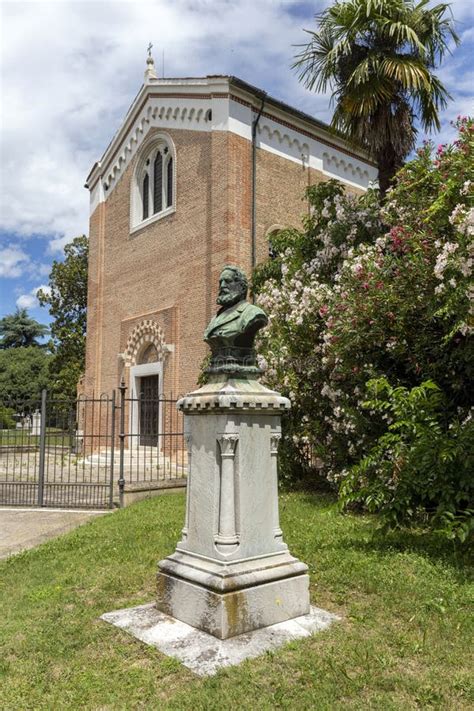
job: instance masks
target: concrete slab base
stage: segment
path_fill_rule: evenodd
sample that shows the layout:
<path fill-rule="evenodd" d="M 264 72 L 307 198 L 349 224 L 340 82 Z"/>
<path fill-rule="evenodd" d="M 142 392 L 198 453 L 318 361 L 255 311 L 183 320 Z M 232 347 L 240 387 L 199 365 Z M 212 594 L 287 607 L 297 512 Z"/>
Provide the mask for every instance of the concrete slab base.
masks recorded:
<path fill-rule="evenodd" d="M 336 615 L 312 606 L 309 614 L 227 639 L 221 640 L 209 634 L 177 620 L 157 610 L 155 603 L 103 614 L 100 618 L 126 631 L 145 643 L 157 648 L 164 654 L 176 658 L 195 673 L 201 676 L 209 676 L 215 674 L 220 668 L 236 665 L 247 659 L 256 657 L 268 651 L 273 650 L 290 641 L 306 637 L 326 628 L 339 619 Z"/>

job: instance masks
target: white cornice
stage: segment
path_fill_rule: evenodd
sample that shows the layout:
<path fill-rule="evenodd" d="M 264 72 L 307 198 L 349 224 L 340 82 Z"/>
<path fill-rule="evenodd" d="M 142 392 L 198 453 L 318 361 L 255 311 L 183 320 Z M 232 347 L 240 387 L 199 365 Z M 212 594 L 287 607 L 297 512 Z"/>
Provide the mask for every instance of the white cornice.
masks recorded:
<path fill-rule="evenodd" d="M 118 147 L 126 138 L 135 121 L 137 113 L 141 111 L 141 107 L 148 97 L 162 95 L 165 99 L 167 94 L 183 94 L 183 98 L 191 99 L 197 95 L 220 93 L 229 93 L 229 79 L 225 77 L 208 77 L 210 78 L 186 79 L 153 79 L 142 86 L 124 118 L 122 124 L 108 146 L 101 159 L 93 167 L 86 181 L 86 186 L 91 188 L 97 180 L 99 176 L 103 174 L 101 167 L 108 169 L 108 164 Z"/>
<path fill-rule="evenodd" d="M 286 108 L 284 104 L 270 97 L 266 97 L 263 103 L 263 114 L 278 122 L 283 126 L 289 125 L 292 129 L 298 130 L 309 137 L 318 139 L 325 143 L 339 147 L 343 152 L 347 152 L 370 164 L 370 159 L 367 153 L 361 149 L 350 144 L 332 131 L 322 123 L 311 117 L 291 107 Z M 251 105 L 254 111 L 258 111 L 262 104 L 262 97 L 239 86 L 232 85 L 232 96 Z"/>
<path fill-rule="evenodd" d="M 183 129 L 201 131 L 231 131 L 251 141 L 251 126 L 256 112 L 261 106 L 264 93 L 229 77 L 218 77 L 175 79 L 150 79 L 140 90 L 126 115 L 122 124 L 99 162 L 94 165 L 87 180 L 87 186 L 91 191 L 91 211 L 111 193 L 120 177 L 151 129 Z M 258 143 L 260 148 L 322 171 L 330 177 L 336 177 L 352 185 L 363 188 L 376 178 L 376 170 L 362 151 L 353 148 L 310 117 L 267 97 L 259 124 Z"/>

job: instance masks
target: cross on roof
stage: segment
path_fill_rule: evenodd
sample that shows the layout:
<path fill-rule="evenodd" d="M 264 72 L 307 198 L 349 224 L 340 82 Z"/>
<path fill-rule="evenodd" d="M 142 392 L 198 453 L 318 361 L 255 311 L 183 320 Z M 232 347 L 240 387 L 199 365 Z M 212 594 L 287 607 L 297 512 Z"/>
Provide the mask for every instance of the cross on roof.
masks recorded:
<path fill-rule="evenodd" d="M 154 45 L 150 42 L 147 48 L 148 54 L 148 56 L 151 56 L 151 50 L 153 46 Z"/>

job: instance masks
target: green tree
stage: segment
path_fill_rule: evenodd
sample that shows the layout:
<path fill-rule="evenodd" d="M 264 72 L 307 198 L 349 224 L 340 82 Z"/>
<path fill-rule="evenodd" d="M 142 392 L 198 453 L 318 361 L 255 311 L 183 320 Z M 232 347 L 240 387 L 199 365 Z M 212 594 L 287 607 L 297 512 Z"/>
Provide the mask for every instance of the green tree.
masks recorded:
<path fill-rule="evenodd" d="M 313 210 L 304 218 L 304 230 L 283 230 L 273 240 L 273 262 L 256 266 L 252 284 L 259 305 L 272 315 L 269 326 L 261 332 L 259 352 L 267 385 L 289 397 L 293 405 L 284 425 L 280 464 L 283 475 L 294 483 L 304 476 L 307 484 L 324 479 L 341 492 L 342 504 L 380 511 L 389 527 L 419 522 L 442 527 L 447 534 L 465 541 L 474 525 L 473 489 L 474 427 L 473 417 L 474 365 L 472 297 L 474 214 L 474 121 L 465 117 L 457 120 L 458 136 L 452 145 L 439 146 L 434 156 L 431 143 L 418 149 L 415 157 L 398 172 L 388 199 L 381 209 L 374 190 L 360 196 L 349 195 L 333 180 L 308 188 L 306 194 Z"/>
<path fill-rule="evenodd" d="M 69 397 L 75 397 L 77 382 L 84 369 L 85 359 L 85 345 L 87 306 L 88 239 L 85 235 L 74 238 L 64 249 L 65 261 L 54 261 L 49 278 L 50 293 L 39 290 L 38 298 L 42 306 L 49 306 L 49 312 L 53 319 L 51 326 L 53 360 L 51 364 L 51 372 L 54 379 L 54 390 Z"/>
<path fill-rule="evenodd" d="M 0 320 L 0 349 L 5 349 L 34 346 L 39 347 L 42 345 L 37 340 L 48 333 L 48 328 L 29 316 L 25 308 L 17 308 L 15 313 L 7 315 Z"/>
<path fill-rule="evenodd" d="M 429 8 L 427 0 L 416 3 L 412 0 L 346 0 L 336 3 L 316 16 L 318 30 L 308 31 L 311 38 L 298 55 L 293 66 L 298 70 L 300 79 L 308 89 L 324 92 L 329 88 L 333 88 L 332 98 L 336 105 L 331 125 L 349 139 L 365 147 L 378 164 L 380 189 L 383 196 L 403 160 L 414 147 L 416 135 L 415 118 L 426 131 L 440 128 L 438 112 L 445 107 L 450 96 L 433 71 L 441 61 L 452 39 L 457 45 L 460 41 L 454 30 L 452 18 L 446 17 L 450 4 L 441 3 Z"/>
<path fill-rule="evenodd" d="M 52 357 L 45 349 L 32 346 L 29 347 L 9 348 L 0 351 L 0 400 L 5 407 L 12 403 L 13 408 L 25 406 L 30 402 L 33 407 L 37 406 L 40 399 L 41 389 L 50 387 L 50 378 L 49 367 Z"/>

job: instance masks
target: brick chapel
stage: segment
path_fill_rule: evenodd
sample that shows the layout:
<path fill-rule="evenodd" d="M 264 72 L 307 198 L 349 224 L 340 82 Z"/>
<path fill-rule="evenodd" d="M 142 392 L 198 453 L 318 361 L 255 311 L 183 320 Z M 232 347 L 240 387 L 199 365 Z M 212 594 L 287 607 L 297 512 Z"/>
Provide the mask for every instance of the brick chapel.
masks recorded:
<path fill-rule="evenodd" d="M 268 239 L 272 232 L 285 226 L 300 226 L 303 213 L 309 208 L 302 200 L 306 186 L 335 177 L 352 190 L 364 191 L 378 173 L 366 154 L 334 135 L 324 123 L 267 95 L 263 91 L 233 76 L 165 79 L 157 78 L 152 57 L 148 57 L 144 83 L 115 136 L 88 176 L 86 186 L 90 192 L 89 275 L 86 368 L 81 390 L 88 395 L 112 392 L 124 375 L 129 394 L 136 397 L 146 389 L 153 394 L 182 394 L 195 387 L 200 365 L 207 349 L 203 341 L 203 331 L 216 309 L 215 303 L 219 274 L 224 264 L 237 264 L 250 275 L 253 264 L 268 258 Z"/>

